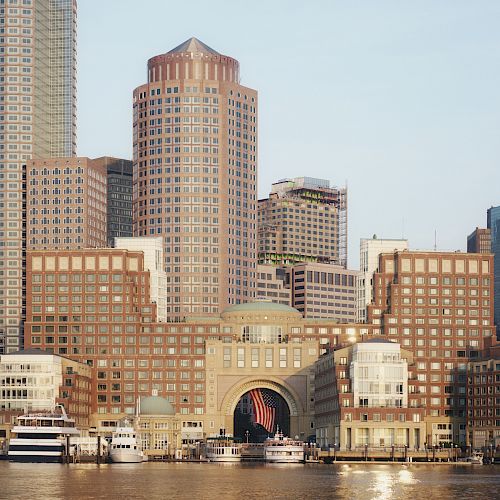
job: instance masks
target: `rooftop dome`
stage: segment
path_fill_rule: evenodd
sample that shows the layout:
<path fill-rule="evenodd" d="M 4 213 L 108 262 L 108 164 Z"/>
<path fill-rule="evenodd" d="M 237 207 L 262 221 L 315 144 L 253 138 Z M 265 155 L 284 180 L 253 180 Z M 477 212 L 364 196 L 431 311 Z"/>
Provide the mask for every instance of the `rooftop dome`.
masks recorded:
<path fill-rule="evenodd" d="M 175 411 L 173 407 L 165 398 L 158 396 L 151 396 L 147 397 L 140 397 L 140 409 L 139 411 L 140 415 L 175 415 Z"/>
<path fill-rule="evenodd" d="M 281 304 L 268 301 L 257 301 L 255 302 L 251 302 L 234 305 L 224 309 L 223 313 L 240 313 L 254 312 L 263 313 L 268 312 L 294 314 L 301 314 L 298 310 L 289 306 Z"/>

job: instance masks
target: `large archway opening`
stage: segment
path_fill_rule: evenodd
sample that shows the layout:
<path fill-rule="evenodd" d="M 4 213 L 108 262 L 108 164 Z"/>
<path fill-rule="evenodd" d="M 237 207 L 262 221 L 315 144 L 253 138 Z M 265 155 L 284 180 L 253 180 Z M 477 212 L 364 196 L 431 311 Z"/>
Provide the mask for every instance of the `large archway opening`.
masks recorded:
<path fill-rule="evenodd" d="M 269 435 L 275 433 L 278 426 L 285 436 L 290 436 L 290 409 L 285 399 L 277 392 L 268 388 L 255 388 L 243 394 L 240 398 L 234 411 L 234 436 L 240 438 L 244 442 L 251 442 L 256 443 L 263 442 Z"/>

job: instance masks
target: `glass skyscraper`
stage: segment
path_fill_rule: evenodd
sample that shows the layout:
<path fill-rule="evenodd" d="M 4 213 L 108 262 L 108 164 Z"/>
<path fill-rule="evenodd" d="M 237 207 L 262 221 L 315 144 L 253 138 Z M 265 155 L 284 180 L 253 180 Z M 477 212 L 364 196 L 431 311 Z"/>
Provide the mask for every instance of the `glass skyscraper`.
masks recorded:
<path fill-rule="evenodd" d="M 500 330 L 499 323 L 500 325 L 500 205 L 487 210 L 487 227 L 491 232 L 491 251 L 494 255 L 494 311 L 495 323 L 497 327 L 497 338 Z"/>
<path fill-rule="evenodd" d="M 26 216 L 33 210 L 49 210 L 49 207 L 25 207 L 25 179 L 24 164 L 33 157 L 71 156 L 76 154 L 76 0 L 0 0 L 0 349 L 0 353 L 14 351 L 22 347 L 24 310 L 25 280 L 24 272 Z M 43 184 L 44 179 L 34 179 L 30 182 Z M 58 207 L 50 207 L 51 212 Z"/>

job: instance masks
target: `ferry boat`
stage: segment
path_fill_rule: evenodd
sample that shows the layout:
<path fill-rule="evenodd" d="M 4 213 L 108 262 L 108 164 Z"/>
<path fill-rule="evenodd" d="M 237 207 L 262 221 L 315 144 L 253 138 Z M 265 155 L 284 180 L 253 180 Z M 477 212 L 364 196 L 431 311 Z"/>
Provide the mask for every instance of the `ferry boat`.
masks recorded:
<path fill-rule="evenodd" d="M 64 455 L 67 436 L 79 436 L 79 431 L 75 426 L 75 420 L 68 417 L 62 405 L 57 405 L 52 412 L 28 413 L 17 418 L 17 423 L 12 430 L 14 437 L 9 440 L 8 459 L 17 462 L 61 462 Z"/>
<path fill-rule="evenodd" d="M 145 458 L 139 442 L 139 438 L 136 431 L 128 420 L 125 420 L 122 425 L 118 426 L 112 436 L 110 448 L 110 458 L 113 463 L 138 463 L 144 461 Z"/>
<path fill-rule="evenodd" d="M 282 432 L 278 428 L 274 436 L 265 440 L 264 445 L 264 458 L 267 463 L 304 463 L 304 444 L 302 441 L 294 440 L 288 437 L 285 437 Z"/>
<path fill-rule="evenodd" d="M 241 453 L 242 443 L 231 437 L 221 436 L 214 438 L 208 438 L 206 446 L 206 457 L 208 461 L 215 462 L 241 462 Z"/>

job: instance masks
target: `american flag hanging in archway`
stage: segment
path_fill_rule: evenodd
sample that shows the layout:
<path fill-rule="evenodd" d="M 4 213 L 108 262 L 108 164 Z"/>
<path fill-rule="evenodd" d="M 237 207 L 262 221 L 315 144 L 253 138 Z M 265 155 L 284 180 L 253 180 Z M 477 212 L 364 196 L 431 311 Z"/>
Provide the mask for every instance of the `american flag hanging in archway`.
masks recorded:
<path fill-rule="evenodd" d="M 255 422 L 261 425 L 269 432 L 273 432 L 275 424 L 276 414 L 276 409 L 278 405 L 278 401 L 273 392 L 265 389 L 254 389 L 250 391 L 250 396 L 252 400 Z"/>

